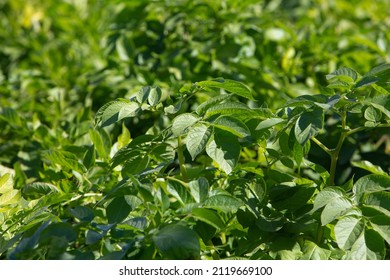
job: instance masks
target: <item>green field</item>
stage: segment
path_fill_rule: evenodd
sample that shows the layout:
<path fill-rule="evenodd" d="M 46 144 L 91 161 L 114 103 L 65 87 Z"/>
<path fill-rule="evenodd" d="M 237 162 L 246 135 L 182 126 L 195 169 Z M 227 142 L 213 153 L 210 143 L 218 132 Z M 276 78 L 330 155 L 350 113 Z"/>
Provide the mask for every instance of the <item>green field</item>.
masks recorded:
<path fill-rule="evenodd" d="M 240 0 L 130 0 L 0 0 L 0 259 L 44 260 L 49 259 L 194 259 L 211 260 L 224 259 L 341 260 L 345 259 L 376 260 L 390 259 L 390 4 L 387 0 Z"/>

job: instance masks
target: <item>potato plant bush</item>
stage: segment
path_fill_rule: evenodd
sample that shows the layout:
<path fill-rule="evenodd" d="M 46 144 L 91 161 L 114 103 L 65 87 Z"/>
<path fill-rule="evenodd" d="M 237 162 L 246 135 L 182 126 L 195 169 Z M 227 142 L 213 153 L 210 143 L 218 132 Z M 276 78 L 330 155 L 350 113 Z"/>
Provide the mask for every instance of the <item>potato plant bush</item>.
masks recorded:
<path fill-rule="evenodd" d="M 379 260 L 390 258 L 390 58 L 388 53 L 390 20 L 387 1 L 270 1 L 69 1 L 0 1 L 0 207 L 0 259 L 227 259 L 338 260 L 342 259 Z"/>

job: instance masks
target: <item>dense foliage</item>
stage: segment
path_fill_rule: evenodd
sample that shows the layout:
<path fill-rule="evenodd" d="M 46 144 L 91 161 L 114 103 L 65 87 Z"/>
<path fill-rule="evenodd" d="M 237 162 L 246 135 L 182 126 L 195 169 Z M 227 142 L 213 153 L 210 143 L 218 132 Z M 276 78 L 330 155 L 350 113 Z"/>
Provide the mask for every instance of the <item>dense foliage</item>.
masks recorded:
<path fill-rule="evenodd" d="M 86 1 L 0 0 L 0 244 L 0 259 L 390 259 L 390 32 L 389 1 L 329 1 L 317 0 L 223 1 L 186 0 L 168 1 Z"/>

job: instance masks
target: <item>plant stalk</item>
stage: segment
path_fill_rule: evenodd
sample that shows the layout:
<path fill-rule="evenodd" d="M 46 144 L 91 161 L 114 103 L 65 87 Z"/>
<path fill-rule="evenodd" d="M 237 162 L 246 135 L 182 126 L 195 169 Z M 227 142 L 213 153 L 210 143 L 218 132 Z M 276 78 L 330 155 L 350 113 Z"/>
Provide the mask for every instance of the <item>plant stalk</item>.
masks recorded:
<path fill-rule="evenodd" d="M 178 150 L 177 148 L 179 164 L 180 167 L 181 177 L 184 182 L 187 182 L 188 179 L 187 172 L 185 165 L 185 160 L 183 152 L 182 141 L 181 136 L 178 136 Z"/>

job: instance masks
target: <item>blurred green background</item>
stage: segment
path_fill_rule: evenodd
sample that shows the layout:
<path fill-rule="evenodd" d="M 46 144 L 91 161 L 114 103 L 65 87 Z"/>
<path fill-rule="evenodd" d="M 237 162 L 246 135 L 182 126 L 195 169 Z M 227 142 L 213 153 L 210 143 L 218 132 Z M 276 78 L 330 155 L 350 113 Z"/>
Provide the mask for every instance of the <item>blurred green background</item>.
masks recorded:
<path fill-rule="evenodd" d="M 97 110 L 104 104 L 118 97 L 129 97 L 146 85 L 158 85 L 163 89 L 165 96 L 176 94 L 182 85 L 211 78 L 222 77 L 243 82 L 253 89 L 258 106 L 277 108 L 290 98 L 305 94 L 317 94 L 326 86 L 325 75 L 342 66 L 350 67 L 363 74 L 376 65 L 390 61 L 390 2 L 385 0 L 348 0 L 343 1 L 327 0 L 277 0 L 265 1 L 243 0 L 179 0 L 153 1 L 133 0 L 129 1 L 77 0 L 0 0 L 0 105 L 3 109 L 0 115 L 0 162 L 10 167 L 23 157 L 17 152 L 35 150 L 30 142 L 31 134 L 28 129 L 21 129 L 21 119 L 28 120 L 30 128 L 43 124 L 50 129 L 57 138 L 61 136 L 73 144 L 82 132 L 71 132 L 71 123 L 89 122 Z M 132 125 L 132 134 L 144 129 L 145 122 Z M 159 116 L 148 116 L 150 124 Z"/>

